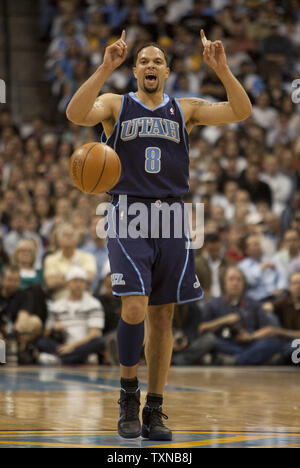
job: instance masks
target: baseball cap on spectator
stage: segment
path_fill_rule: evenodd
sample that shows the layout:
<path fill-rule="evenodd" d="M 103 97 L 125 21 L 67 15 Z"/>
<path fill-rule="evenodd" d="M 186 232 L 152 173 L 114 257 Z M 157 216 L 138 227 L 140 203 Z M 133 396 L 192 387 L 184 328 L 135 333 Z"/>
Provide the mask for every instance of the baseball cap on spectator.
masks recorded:
<path fill-rule="evenodd" d="M 74 279 L 81 279 L 86 281 L 88 280 L 87 273 L 81 268 L 77 266 L 73 266 L 68 272 L 66 276 L 66 281 L 68 282 Z"/>
<path fill-rule="evenodd" d="M 258 213 L 251 213 L 247 215 L 246 219 L 246 223 L 252 225 L 259 224 L 263 223 L 263 216 Z"/>

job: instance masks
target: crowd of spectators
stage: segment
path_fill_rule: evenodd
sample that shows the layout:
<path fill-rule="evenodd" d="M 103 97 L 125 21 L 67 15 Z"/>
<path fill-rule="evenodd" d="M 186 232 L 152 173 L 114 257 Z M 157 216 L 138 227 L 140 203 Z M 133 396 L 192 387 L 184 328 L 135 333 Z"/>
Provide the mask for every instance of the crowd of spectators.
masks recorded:
<path fill-rule="evenodd" d="M 9 108 L 2 107 L 0 117 L 0 181 L 2 194 L 0 204 L 0 334 L 15 346 L 19 363 L 82 363 L 97 358 L 101 364 L 117 364 L 115 331 L 120 314 L 120 299 L 112 295 L 106 242 L 96 236 L 96 206 L 109 196 L 86 196 L 73 187 L 68 174 L 69 158 L 75 148 L 87 142 L 100 140 L 101 128 L 80 128 L 65 120 L 65 109 L 75 91 L 101 63 L 106 46 L 116 39 L 125 27 L 129 58 L 106 82 L 102 92 L 126 93 L 137 88 L 131 71 L 135 50 L 146 42 L 155 41 L 165 48 L 170 58 L 171 73 L 166 83 L 166 92 L 177 97 L 195 96 L 214 101 L 226 100 L 225 90 L 213 72 L 204 65 L 199 31 L 202 27 L 210 40 L 220 39 L 224 44 L 229 66 L 245 87 L 253 104 L 253 114 L 246 122 L 224 126 L 196 128 L 190 135 L 190 179 L 191 193 L 185 200 L 204 203 L 205 221 L 205 246 L 196 252 L 197 275 L 205 293 L 205 301 L 180 305 L 176 309 L 174 324 L 174 345 L 173 364 L 190 365 L 205 363 L 238 365 L 291 362 L 292 339 L 300 336 L 300 191 L 299 180 L 300 140 L 300 109 L 296 89 L 293 84 L 300 71 L 300 23 L 298 1 L 188 0 L 40 0 L 42 38 L 49 43 L 44 65 L 60 116 L 58 124 L 46 122 L 39 115 L 32 122 L 16 125 Z"/>

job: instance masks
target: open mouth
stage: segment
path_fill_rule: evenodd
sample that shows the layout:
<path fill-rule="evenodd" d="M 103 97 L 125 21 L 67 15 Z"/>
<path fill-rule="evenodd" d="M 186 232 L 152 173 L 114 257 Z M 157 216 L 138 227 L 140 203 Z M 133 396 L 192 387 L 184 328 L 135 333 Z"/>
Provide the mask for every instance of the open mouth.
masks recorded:
<path fill-rule="evenodd" d="M 145 77 L 146 81 L 150 83 L 156 83 L 157 79 L 157 77 L 155 75 L 151 74 L 147 74 Z"/>

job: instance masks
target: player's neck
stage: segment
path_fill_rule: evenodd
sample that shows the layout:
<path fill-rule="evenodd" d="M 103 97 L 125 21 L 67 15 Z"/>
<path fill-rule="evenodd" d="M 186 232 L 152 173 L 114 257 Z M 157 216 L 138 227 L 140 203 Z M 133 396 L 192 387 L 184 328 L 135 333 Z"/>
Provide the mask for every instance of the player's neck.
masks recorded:
<path fill-rule="evenodd" d="M 144 104 L 151 109 L 152 108 L 154 109 L 163 103 L 164 97 L 164 93 L 162 89 L 162 91 L 158 91 L 154 93 L 148 93 L 140 89 L 135 93 L 135 94 L 138 99 Z"/>

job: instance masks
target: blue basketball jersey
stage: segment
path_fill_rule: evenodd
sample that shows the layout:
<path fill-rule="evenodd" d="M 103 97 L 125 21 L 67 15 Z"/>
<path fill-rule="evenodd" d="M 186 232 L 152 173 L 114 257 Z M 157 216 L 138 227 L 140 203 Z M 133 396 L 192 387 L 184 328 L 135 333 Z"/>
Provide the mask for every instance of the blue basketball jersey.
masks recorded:
<path fill-rule="evenodd" d="M 163 103 L 152 111 L 139 100 L 133 92 L 123 96 L 119 117 L 110 136 L 105 143 L 114 149 L 120 157 L 122 168 L 122 172 L 119 182 L 109 193 L 118 195 L 125 194 L 132 196 L 162 198 L 173 197 L 181 197 L 189 191 L 189 161 L 188 138 L 181 108 L 176 98 L 172 98 L 165 94 Z"/>

